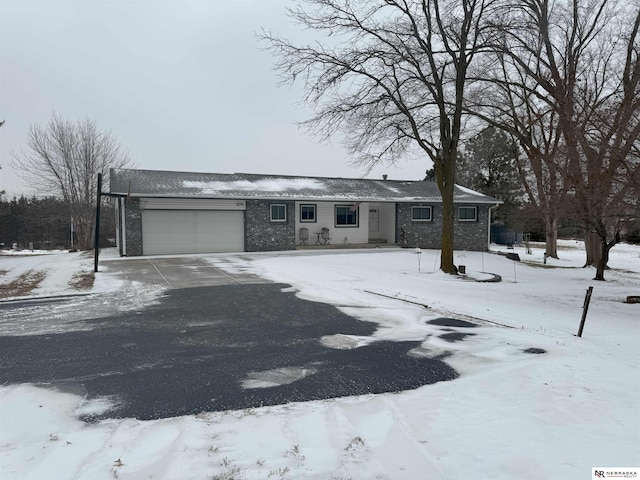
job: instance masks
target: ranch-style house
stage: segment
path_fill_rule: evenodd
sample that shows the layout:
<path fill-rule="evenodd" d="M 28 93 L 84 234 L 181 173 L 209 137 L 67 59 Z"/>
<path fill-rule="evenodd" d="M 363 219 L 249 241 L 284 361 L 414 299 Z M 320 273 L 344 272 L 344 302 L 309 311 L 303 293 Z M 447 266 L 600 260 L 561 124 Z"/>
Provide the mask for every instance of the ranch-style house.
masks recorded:
<path fill-rule="evenodd" d="M 290 250 L 306 246 L 328 247 L 394 244 L 407 247 L 440 248 L 442 202 L 436 183 L 431 181 L 412 181 L 311 177 L 247 174 L 196 173 L 129 169 L 112 169 L 110 173 L 110 191 L 116 202 L 117 247 L 121 256 L 197 253 L 244 252 Z M 460 186 L 455 187 L 455 249 L 482 251 L 488 248 L 491 210 L 499 204 L 498 200 Z"/>

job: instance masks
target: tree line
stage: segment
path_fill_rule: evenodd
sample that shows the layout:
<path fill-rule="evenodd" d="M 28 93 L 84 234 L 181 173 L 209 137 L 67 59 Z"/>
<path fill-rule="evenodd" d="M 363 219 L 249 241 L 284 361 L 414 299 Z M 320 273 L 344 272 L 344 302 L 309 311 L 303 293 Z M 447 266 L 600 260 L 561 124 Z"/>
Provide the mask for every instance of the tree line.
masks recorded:
<path fill-rule="evenodd" d="M 63 199 L 54 196 L 40 197 L 14 197 L 10 199 L 0 196 L 0 249 L 77 249 L 81 248 L 80 239 L 68 205 Z M 104 205 L 104 215 L 101 216 L 101 230 L 100 247 L 114 246 L 115 217 L 113 209 L 110 205 Z"/>

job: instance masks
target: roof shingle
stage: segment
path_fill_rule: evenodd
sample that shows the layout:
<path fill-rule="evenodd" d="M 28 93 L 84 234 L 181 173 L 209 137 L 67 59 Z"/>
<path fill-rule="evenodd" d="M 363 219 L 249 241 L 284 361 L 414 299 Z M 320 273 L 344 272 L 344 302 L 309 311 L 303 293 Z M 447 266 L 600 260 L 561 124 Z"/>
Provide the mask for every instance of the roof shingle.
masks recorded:
<path fill-rule="evenodd" d="M 431 181 L 410 181 L 289 176 L 249 174 L 236 173 L 230 174 L 181 172 L 129 169 L 112 169 L 110 173 L 110 193 L 130 195 L 134 197 L 205 198 L 228 199 L 259 199 L 317 201 L 363 201 L 386 202 L 422 202 L 437 203 L 441 202 L 441 196 L 436 183 Z M 463 187 L 456 186 L 453 199 L 458 203 L 484 203 L 497 204 L 498 200 Z"/>

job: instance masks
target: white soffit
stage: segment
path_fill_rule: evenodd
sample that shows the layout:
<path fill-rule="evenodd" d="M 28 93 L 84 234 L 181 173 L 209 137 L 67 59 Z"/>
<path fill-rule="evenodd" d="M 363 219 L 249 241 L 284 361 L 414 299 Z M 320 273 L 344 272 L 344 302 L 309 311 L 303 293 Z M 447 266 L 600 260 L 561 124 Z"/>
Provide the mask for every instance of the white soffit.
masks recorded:
<path fill-rule="evenodd" d="M 140 201 L 140 207 L 144 210 L 246 210 L 246 202 L 243 200 L 204 199 L 189 199 L 167 198 L 142 198 Z"/>

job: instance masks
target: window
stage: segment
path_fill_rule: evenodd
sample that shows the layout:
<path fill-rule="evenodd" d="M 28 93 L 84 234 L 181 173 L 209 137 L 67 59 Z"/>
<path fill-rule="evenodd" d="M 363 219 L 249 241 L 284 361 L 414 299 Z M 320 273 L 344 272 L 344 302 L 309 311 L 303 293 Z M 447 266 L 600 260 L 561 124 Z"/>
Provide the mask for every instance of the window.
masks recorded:
<path fill-rule="evenodd" d="M 316 204 L 300 204 L 300 222 L 305 223 L 312 223 L 316 222 Z"/>
<path fill-rule="evenodd" d="M 465 207 L 458 207 L 458 221 L 477 221 L 477 207 Z"/>
<path fill-rule="evenodd" d="M 271 222 L 287 222 L 286 209 L 286 205 L 282 204 L 271 204 L 270 207 L 271 215 L 271 219 L 270 217 Z"/>
<path fill-rule="evenodd" d="M 358 207 L 351 205 L 335 205 L 335 227 L 358 227 Z"/>
<path fill-rule="evenodd" d="M 432 210 L 430 206 L 415 206 L 411 208 L 411 221 L 418 222 L 432 221 Z"/>

